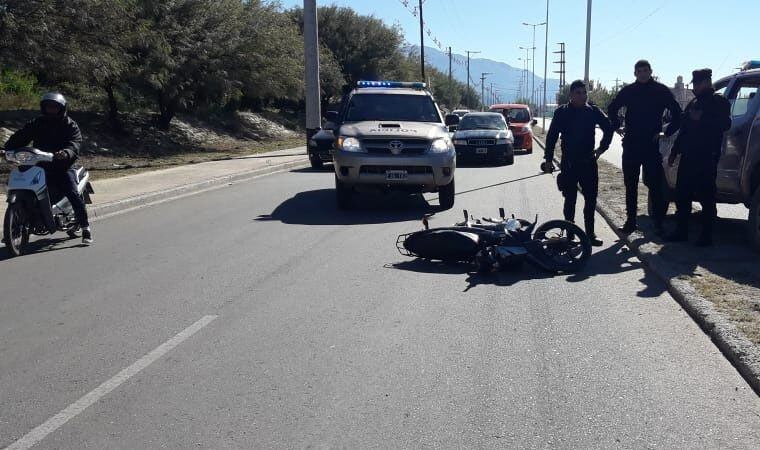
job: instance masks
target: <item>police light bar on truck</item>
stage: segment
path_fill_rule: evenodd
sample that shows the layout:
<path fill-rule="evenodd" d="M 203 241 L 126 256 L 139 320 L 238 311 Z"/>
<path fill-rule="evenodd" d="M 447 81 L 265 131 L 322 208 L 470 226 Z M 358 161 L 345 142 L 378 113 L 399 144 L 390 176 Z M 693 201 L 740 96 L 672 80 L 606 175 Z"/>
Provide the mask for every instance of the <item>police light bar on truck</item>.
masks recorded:
<path fill-rule="evenodd" d="M 744 71 L 755 69 L 760 69 L 760 60 L 749 60 L 751 61 L 744 62 L 741 70 Z"/>
<path fill-rule="evenodd" d="M 422 89 L 426 89 L 426 83 L 420 82 L 410 82 L 388 81 L 357 81 L 357 88 L 403 88 Z"/>

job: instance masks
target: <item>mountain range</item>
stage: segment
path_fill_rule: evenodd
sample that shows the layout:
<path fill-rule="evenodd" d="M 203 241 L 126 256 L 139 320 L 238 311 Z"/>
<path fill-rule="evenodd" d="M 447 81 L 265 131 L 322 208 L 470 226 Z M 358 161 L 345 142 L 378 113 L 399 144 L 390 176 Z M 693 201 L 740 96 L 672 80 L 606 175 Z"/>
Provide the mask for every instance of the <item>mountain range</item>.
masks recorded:
<path fill-rule="evenodd" d="M 533 72 L 528 71 L 528 87 L 527 94 L 522 81 L 525 77 L 525 71 L 521 68 L 517 68 L 505 63 L 488 59 L 471 57 L 470 62 L 470 70 L 471 84 L 480 93 L 481 74 L 486 72 L 485 86 L 487 92 L 493 82 L 494 89 L 502 102 L 509 102 L 528 95 L 533 84 Z M 425 62 L 444 73 L 448 73 L 449 67 L 449 59 L 448 54 L 432 47 L 425 46 Z M 452 58 L 452 77 L 463 83 L 467 82 L 466 56 L 453 53 Z M 559 89 L 559 80 L 549 78 L 547 84 L 547 103 L 554 103 L 556 94 Z M 536 74 L 535 81 L 536 90 L 539 91 L 539 100 L 543 95 L 542 86 L 543 78 Z M 419 52 L 419 46 L 410 46 L 412 50 Z M 486 91 L 486 99 L 490 98 Z"/>

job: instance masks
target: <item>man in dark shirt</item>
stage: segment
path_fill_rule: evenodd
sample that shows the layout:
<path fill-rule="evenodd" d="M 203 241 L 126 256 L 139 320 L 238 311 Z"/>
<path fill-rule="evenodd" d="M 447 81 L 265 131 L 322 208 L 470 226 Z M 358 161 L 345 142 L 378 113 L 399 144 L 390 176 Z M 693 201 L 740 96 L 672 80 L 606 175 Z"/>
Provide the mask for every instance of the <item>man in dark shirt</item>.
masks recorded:
<path fill-rule="evenodd" d="M 547 136 L 545 154 L 545 167 L 552 167 L 554 150 L 559 136 L 562 136 L 562 158 L 560 166 L 561 172 L 558 177 L 558 183 L 564 197 L 564 218 L 569 221 L 574 221 L 577 196 L 577 188 L 579 184 L 585 201 L 584 214 L 585 229 L 594 246 L 601 246 L 603 242 L 596 237 L 594 227 L 594 219 L 598 190 L 598 171 L 597 160 L 602 153 L 608 149 L 613 135 L 614 129 L 607 117 L 599 108 L 588 104 L 586 87 L 584 81 L 576 80 L 570 86 L 570 102 L 556 110 Z M 604 135 L 599 147 L 595 150 L 595 133 L 597 124 L 603 130 Z"/>
<path fill-rule="evenodd" d="M 640 60 L 635 65 L 636 82 L 622 88 L 607 109 L 614 128 L 619 129 L 621 124 L 619 112 L 625 106 L 625 132 L 623 140 L 623 170 L 626 193 L 627 221 L 621 229 L 624 233 L 631 233 L 637 229 L 638 187 L 640 173 L 642 168 L 644 181 L 650 192 L 654 211 L 652 219 L 658 233 L 662 233 L 662 225 L 667 205 L 665 194 L 665 179 L 661 155 L 659 151 L 659 137 L 661 136 L 664 111 L 669 111 L 672 120 L 664 134 L 670 137 L 680 126 L 681 109 L 670 90 L 664 85 L 653 79 L 651 65 L 645 60 Z"/>
<path fill-rule="evenodd" d="M 683 115 L 683 124 L 669 157 L 669 165 L 674 165 L 677 155 L 681 155 L 678 171 L 676 191 L 677 195 L 677 230 L 667 238 L 671 241 L 685 241 L 688 237 L 688 224 L 693 198 L 701 202 L 703 211 L 702 215 L 703 225 L 702 234 L 696 243 L 700 246 L 712 246 L 712 230 L 716 215 L 716 187 L 717 167 L 721 154 L 724 132 L 730 129 L 731 125 L 730 103 L 726 98 L 715 92 L 712 86 L 712 71 L 709 69 L 693 70 L 693 90 L 696 97 L 688 104 Z"/>
<path fill-rule="evenodd" d="M 38 164 L 44 168 L 48 185 L 64 194 L 71 204 L 78 222 L 82 230 L 82 241 L 86 244 L 92 244 L 93 240 L 85 204 L 77 189 L 77 181 L 74 174 L 69 170 L 78 158 L 82 140 L 81 132 L 76 122 L 68 116 L 66 99 L 59 93 L 50 92 L 44 95 L 40 103 L 40 116 L 27 124 L 11 136 L 5 144 L 5 150 L 11 150 L 23 147 L 33 143 L 34 147 L 46 152 L 54 153 L 54 160 L 49 163 Z"/>

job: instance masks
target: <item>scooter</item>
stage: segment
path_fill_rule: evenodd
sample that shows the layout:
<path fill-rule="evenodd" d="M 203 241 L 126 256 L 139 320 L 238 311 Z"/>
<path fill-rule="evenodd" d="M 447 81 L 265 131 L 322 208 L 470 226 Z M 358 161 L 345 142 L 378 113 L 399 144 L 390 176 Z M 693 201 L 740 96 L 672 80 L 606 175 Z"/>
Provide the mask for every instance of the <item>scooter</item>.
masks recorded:
<path fill-rule="evenodd" d="M 587 262 L 591 254 L 591 243 L 584 231 L 573 223 L 562 220 L 550 220 L 537 227 L 538 217 L 534 222 L 505 216 L 504 209 L 500 208 L 500 219 L 487 218 L 475 219 L 464 210 L 464 221 L 452 227 L 429 228 L 429 216 L 423 219 L 424 230 L 398 236 L 396 243 L 398 251 L 405 256 L 448 262 L 462 262 L 474 264 L 477 272 L 489 272 L 495 270 L 519 267 L 523 261 L 527 261 L 544 270 L 555 273 L 571 273 L 580 270 Z"/>
<path fill-rule="evenodd" d="M 28 245 L 30 235 L 47 235 L 65 231 L 71 238 L 78 237 L 79 226 L 70 203 L 64 195 L 48 188 L 44 169 L 36 164 L 43 162 L 52 162 L 54 155 L 31 147 L 5 151 L 5 157 L 8 162 L 16 166 L 9 176 L 7 195 L 8 204 L 3 223 L 3 240 L 11 256 L 18 256 L 24 254 Z M 81 167 L 69 169 L 76 176 L 78 193 L 87 205 L 92 203 L 90 195 L 94 193 L 87 170 Z"/>

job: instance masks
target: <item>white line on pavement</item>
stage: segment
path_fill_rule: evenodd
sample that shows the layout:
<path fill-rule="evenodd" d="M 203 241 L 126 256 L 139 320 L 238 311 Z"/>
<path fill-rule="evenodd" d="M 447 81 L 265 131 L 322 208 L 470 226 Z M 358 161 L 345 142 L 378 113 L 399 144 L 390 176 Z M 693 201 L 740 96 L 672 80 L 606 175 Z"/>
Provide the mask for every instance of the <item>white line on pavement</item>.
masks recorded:
<path fill-rule="evenodd" d="M 206 326 L 219 316 L 213 315 L 207 315 L 155 349 L 96 388 L 42 424 L 38 426 L 4 450 L 25 450 L 32 447 L 90 406 L 173 349 L 181 343 Z"/>

